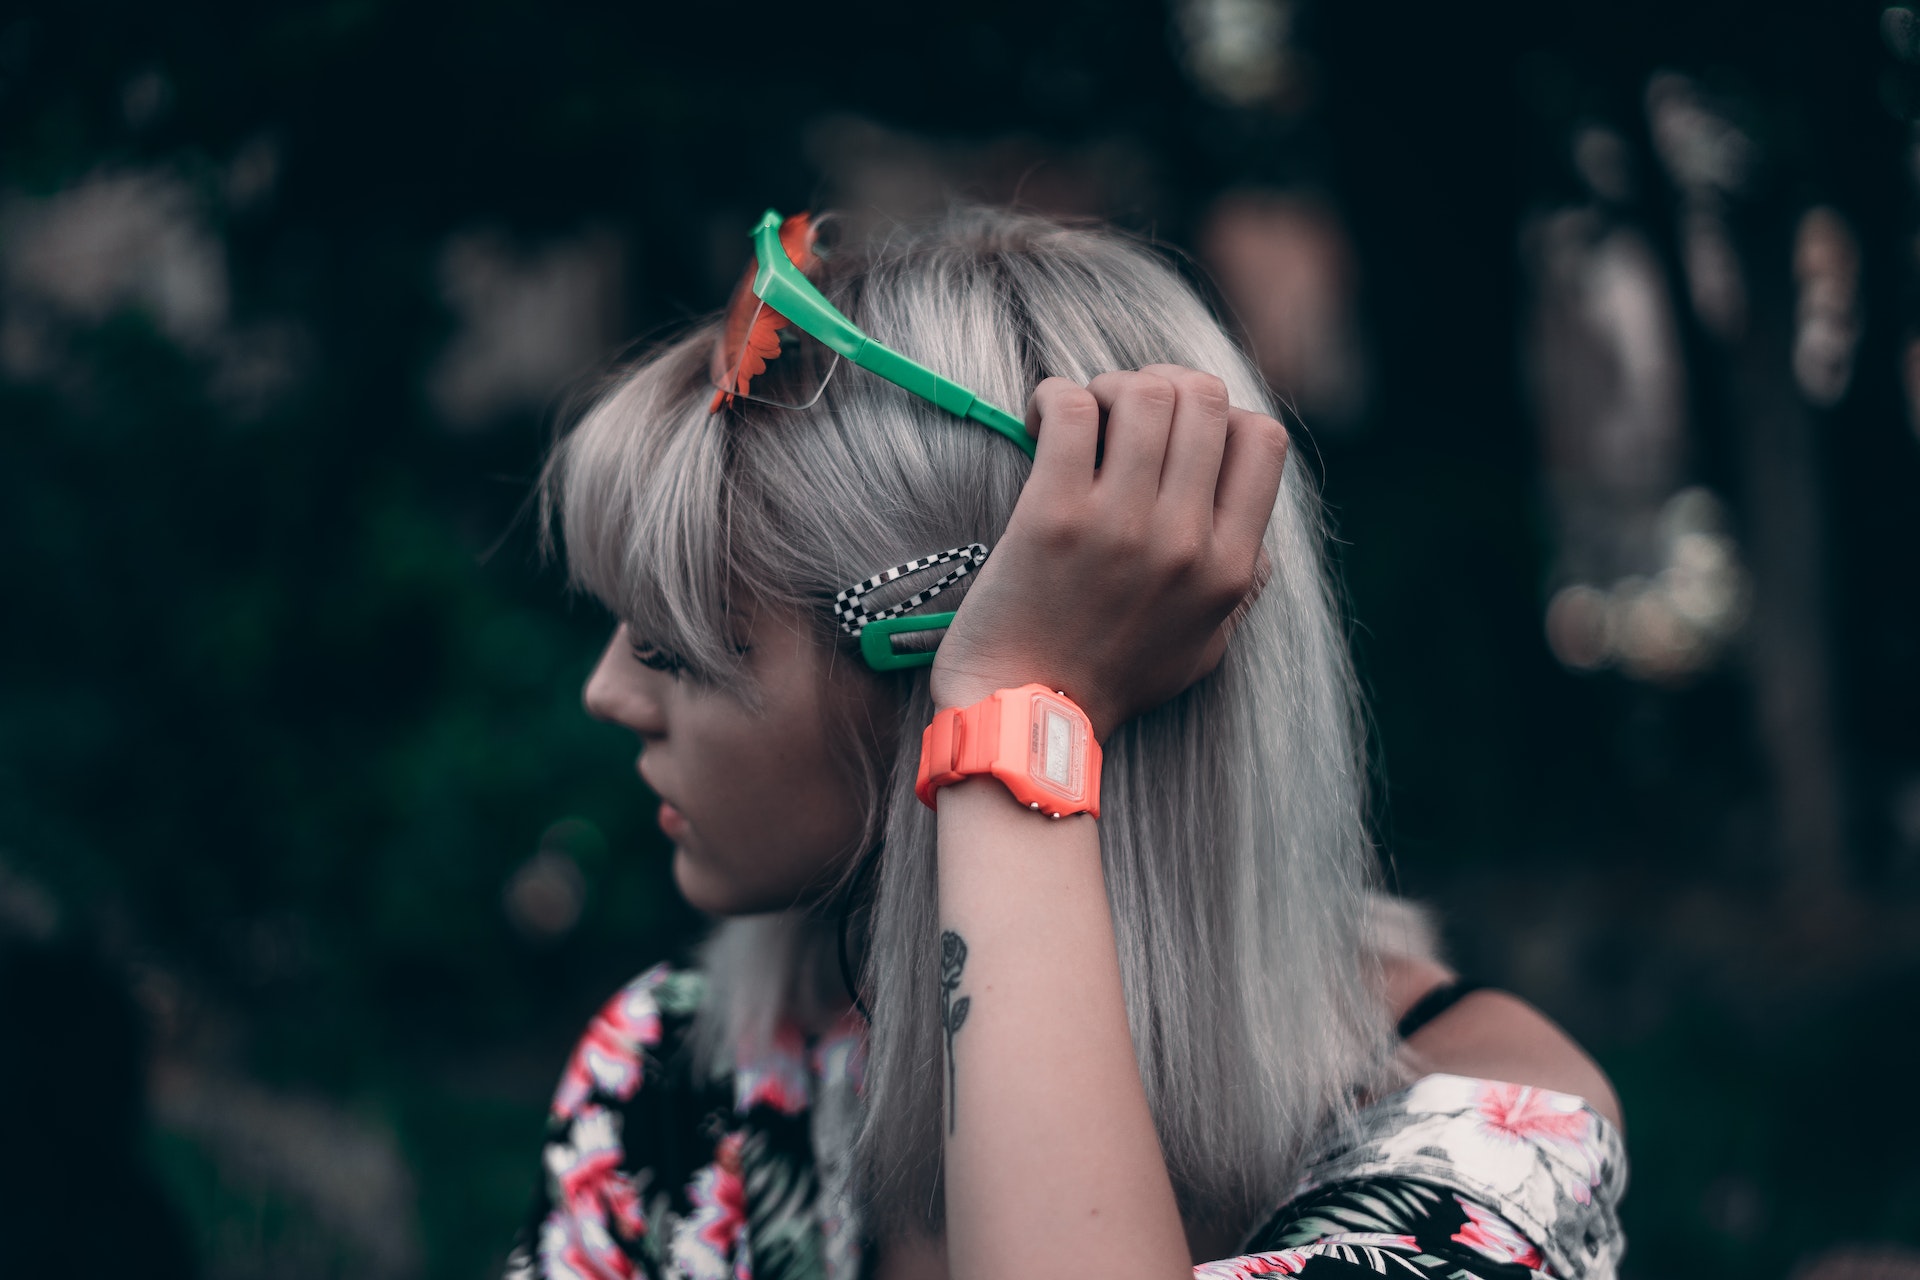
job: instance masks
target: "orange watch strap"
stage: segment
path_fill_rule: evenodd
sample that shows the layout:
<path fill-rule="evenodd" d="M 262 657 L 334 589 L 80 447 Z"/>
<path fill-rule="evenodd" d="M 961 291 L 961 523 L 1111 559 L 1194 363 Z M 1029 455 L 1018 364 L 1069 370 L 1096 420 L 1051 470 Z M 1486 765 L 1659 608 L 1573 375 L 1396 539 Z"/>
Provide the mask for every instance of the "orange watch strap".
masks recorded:
<path fill-rule="evenodd" d="M 1083 711 L 1062 694 L 1038 684 L 1000 690 L 972 706 L 942 709 L 924 731 L 914 791 L 921 802 L 934 809 L 937 790 L 972 776 L 989 775 L 999 779 L 1021 805 L 1059 817 L 1066 813 L 1085 812 L 1097 818 L 1102 753 Z M 1079 766 L 1066 770 L 1076 785 L 1063 791 L 1064 776 L 1046 782 L 1030 772 L 1034 758 L 1029 752 L 1041 750 L 1040 704 L 1051 725 L 1070 715 L 1073 728 L 1066 728 Z M 1027 717 L 1018 725 L 1004 723 L 1009 713 Z"/>
<path fill-rule="evenodd" d="M 934 807 L 934 794 L 939 788 L 972 776 L 991 772 L 998 747 L 1002 704 L 997 697 L 991 697 L 967 707 L 949 708 L 938 713 L 923 734 L 922 750 L 915 788 L 917 797 L 929 807 Z"/>

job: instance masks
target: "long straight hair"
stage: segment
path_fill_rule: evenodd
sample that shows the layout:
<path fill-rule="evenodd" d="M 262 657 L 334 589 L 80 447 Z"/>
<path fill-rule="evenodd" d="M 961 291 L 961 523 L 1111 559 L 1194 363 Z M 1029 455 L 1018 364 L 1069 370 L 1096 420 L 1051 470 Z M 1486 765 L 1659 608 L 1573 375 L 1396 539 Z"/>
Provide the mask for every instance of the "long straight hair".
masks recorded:
<path fill-rule="evenodd" d="M 1375 862 L 1367 833 L 1361 707 L 1324 561 L 1322 511 L 1305 467 L 1289 465 L 1265 540 L 1274 573 L 1214 673 L 1171 702 L 1120 729 L 1105 748 L 1100 841 L 1133 1045 L 1189 1237 L 1241 1236 L 1282 1201 L 1312 1143 L 1351 1112 L 1353 1097 L 1393 1078 L 1392 1044 L 1366 921 Z M 651 353 L 614 384 L 551 455 L 541 488 L 549 517 L 557 514 L 573 581 L 686 660 L 692 675 L 753 696 L 728 640 L 728 601 L 744 597 L 805 609 L 836 658 L 830 679 L 877 680 L 893 688 L 897 723 L 840 726 L 848 775 L 869 797 L 867 839 L 846 858 L 877 857 L 859 982 L 871 1005 L 866 1113 L 856 1152 L 868 1222 L 878 1234 L 942 1230 L 942 1087 L 935 823 L 911 793 L 921 728 L 933 714 L 925 669 L 880 677 L 866 673 L 827 608 L 836 590 L 915 556 L 1001 536 L 1031 464 L 1010 442 L 846 364 L 805 411 L 742 403 L 713 414 L 706 369 L 714 321 Z M 1237 406 L 1274 411 L 1263 382 L 1190 284 L 1152 249 L 1113 232 L 977 208 L 834 256 L 823 288 L 868 334 L 1017 413 L 1038 381 L 1169 362 L 1217 373 Z M 714 988 L 703 1034 L 716 1047 L 764 1036 L 774 1019 L 829 999 L 834 914 L 815 901 L 781 916 L 724 922 L 706 956 Z M 953 607 L 967 580 L 933 607 Z"/>

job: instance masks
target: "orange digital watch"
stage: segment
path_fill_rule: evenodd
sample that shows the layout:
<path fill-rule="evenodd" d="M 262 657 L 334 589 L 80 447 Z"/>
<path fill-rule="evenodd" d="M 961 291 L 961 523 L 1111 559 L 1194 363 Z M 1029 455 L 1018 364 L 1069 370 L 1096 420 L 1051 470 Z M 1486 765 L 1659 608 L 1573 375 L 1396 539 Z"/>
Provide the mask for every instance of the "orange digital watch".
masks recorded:
<path fill-rule="evenodd" d="M 974 705 L 940 711 L 924 732 L 915 791 L 920 800 L 930 808 L 936 807 L 935 791 L 970 776 L 989 774 L 1000 780 L 1021 804 L 1055 818 L 1082 811 L 1097 818 L 1102 754 L 1085 713 L 1063 694 L 1034 683 L 997 691 Z"/>

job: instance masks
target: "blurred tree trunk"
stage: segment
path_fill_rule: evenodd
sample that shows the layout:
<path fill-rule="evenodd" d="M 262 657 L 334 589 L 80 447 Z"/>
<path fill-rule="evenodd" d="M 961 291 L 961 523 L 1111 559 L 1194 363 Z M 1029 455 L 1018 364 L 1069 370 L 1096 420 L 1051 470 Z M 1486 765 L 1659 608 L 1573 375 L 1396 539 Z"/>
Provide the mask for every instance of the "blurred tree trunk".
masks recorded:
<path fill-rule="evenodd" d="M 1826 631 L 1826 538 L 1817 416 L 1805 402 L 1792 371 L 1796 297 L 1790 267 L 1798 208 L 1775 191 L 1763 191 L 1732 210 L 1728 226 L 1745 275 L 1748 305 L 1744 330 L 1726 344 L 1726 394 L 1743 494 L 1753 581 L 1753 604 L 1749 630 L 1755 708 L 1774 796 L 1774 852 L 1786 894 L 1810 907 L 1839 896 L 1847 888 L 1840 778 L 1834 723 L 1830 643 Z"/>

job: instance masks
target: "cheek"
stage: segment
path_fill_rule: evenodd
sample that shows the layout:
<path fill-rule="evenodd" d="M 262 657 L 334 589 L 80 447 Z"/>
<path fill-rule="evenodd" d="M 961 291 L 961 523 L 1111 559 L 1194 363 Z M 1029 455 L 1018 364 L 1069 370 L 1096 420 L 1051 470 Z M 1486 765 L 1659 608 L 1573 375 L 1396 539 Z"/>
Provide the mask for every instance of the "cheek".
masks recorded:
<path fill-rule="evenodd" d="M 704 910 L 724 914 L 780 909 L 814 897 L 830 889 L 857 841 L 864 816 L 858 791 L 833 763 L 823 733 L 805 732 L 776 737 L 765 732 L 737 733 L 715 736 L 702 752 L 699 810 L 689 813 L 698 835 L 676 854 L 676 878 L 690 902 Z"/>

